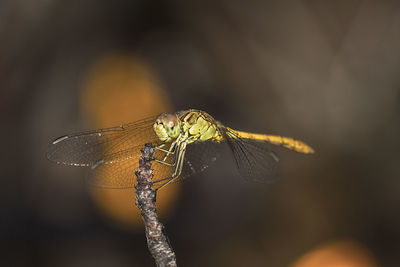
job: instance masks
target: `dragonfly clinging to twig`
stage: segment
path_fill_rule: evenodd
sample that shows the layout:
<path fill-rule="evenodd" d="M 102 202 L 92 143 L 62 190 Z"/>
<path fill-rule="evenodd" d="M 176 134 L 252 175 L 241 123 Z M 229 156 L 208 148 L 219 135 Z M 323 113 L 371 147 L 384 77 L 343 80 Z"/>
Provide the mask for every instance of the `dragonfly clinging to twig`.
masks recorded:
<path fill-rule="evenodd" d="M 203 171 L 216 160 L 217 153 L 213 149 L 216 145 L 227 144 L 233 153 L 240 174 L 246 179 L 251 181 L 266 182 L 276 179 L 278 175 L 277 166 L 279 159 L 277 155 L 269 149 L 268 144 L 278 145 L 297 152 L 308 154 L 314 153 L 313 149 L 303 142 L 292 138 L 277 135 L 259 134 L 235 130 L 222 124 L 204 111 L 192 109 L 173 113 L 165 113 L 135 122 L 115 127 L 62 136 L 51 143 L 47 156 L 50 160 L 67 165 L 91 167 L 90 183 L 95 186 L 110 188 L 129 188 L 135 185 L 134 171 L 137 169 L 140 150 L 147 143 L 151 142 L 155 150 L 154 161 L 158 164 L 153 164 L 154 173 L 157 178 L 153 183 L 158 183 L 160 188 L 172 182 L 180 180 L 194 173 Z"/>

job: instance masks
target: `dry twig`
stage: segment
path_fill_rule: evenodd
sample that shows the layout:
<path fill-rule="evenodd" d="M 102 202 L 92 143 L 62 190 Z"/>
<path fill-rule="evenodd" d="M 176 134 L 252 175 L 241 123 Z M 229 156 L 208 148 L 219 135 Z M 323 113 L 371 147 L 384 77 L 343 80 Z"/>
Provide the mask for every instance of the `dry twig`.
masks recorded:
<path fill-rule="evenodd" d="M 155 202 L 156 200 L 156 192 L 153 188 L 152 180 L 153 176 L 151 168 L 154 150 L 151 143 L 147 143 L 141 152 L 141 156 L 139 160 L 139 167 L 135 174 L 137 178 L 136 193 L 136 205 L 140 210 L 145 226 L 146 237 L 149 250 L 156 262 L 157 266 L 177 266 L 175 254 L 171 246 L 165 233 L 163 224 L 158 219 Z"/>

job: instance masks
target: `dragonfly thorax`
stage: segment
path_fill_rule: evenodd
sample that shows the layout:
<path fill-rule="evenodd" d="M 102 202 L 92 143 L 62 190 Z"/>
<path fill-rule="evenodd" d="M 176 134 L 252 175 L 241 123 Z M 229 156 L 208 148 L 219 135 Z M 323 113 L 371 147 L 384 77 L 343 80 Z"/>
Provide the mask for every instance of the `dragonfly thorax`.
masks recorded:
<path fill-rule="evenodd" d="M 181 130 L 180 120 L 178 118 L 175 114 L 162 113 L 153 124 L 153 129 L 155 133 L 162 142 L 168 142 L 173 140 L 179 137 Z"/>

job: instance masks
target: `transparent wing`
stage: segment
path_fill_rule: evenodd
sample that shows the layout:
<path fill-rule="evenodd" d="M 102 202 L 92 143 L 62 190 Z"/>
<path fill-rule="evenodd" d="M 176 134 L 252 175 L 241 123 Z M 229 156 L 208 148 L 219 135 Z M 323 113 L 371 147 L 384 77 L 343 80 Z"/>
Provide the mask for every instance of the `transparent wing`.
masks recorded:
<path fill-rule="evenodd" d="M 77 166 L 91 166 L 103 159 L 105 163 L 120 161 L 133 157 L 130 150 L 138 146 L 143 145 L 147 142 L 158 142 L 158 139 L 152 130 L 152 126 L 157 116 L 153 116 L 148 118 L 132 123 L 110 128 L 91 131 L 68 135 L 61 137 L 52 142 L 47 151 L 47 158 L 58 163 Z"/>
<path fill-rule="evenodd" d="M 100 162 L 89 172 L 88 179 L 88 183 L 92 186 L 104 188 L 128 188 L 136 186 L 136 180 L 135 171 L 138 169 L 139 165 L 140 150 L 144 148 L 144 142 L 143 144 L 130 149 L 129 151 L 125 151 L 129 156 L 129 160 L 114 160 L 114 155 L 108 155 L 105 160 L 107 163 Z M 171 176 L 174 169 L 174 167 L 163 164 L 153 161 L 152 164 L 152 168 L 154 176 L 153 180 L 158 180 L 169 177 Z M 154 150 L 154 158 L 160 159 L 166 154 L 158 150 Z M 121 159 L 119 155 L 115 155 L 117 159 Z"/>
<path fill-rule="evenodd" d="M 47 153 L 47 157 L 51 160 L 63 164 L 77 166 L 86 166 L 91 167 L 88 176 L 88 183 L 93 186 L 107 188 L 129 188 L 135 185 L 136 178 L 134 173 L 138 166 L 138 162 L 140 155 L 140 151 L 144 146 L 145 143 L 152 143 L 154 147 L 160 143 L 158 138 L 153 131 L 152 126 L 157 116 L 153 116 L 136 122 L 115 127 L 73 134 L 61 137 L 55 140 L 49 147 Z M 155 177 L 165 178 L 171 176 L 173 167 L 154 162 L 153 166 Z M 162 158 L 163 152 L 156 150 L 155 157 Z"/>
<path fill-rule="evenodd" d="M 181 174 L 174 182 L 178 182 L 184 179 L 192 176 L 198 173 L 202 172 L 214 164 L 220 156 L 223 148 L 224 144 L 218 144 L 211 141 L 197 141 L 199 142 L 192 143 L 187 146 Z"/>
<path fill-rule="evenodd" d="M 281 174 L 279 159 L 277 155 L 269 149 L 269 144 L 266 142 L 258 141 L 251 139 L 245 139 L 233 134 L 232 137 L 227 137 L 228 144 L 232 150 L 240 175 L 248 181 L 268 183 L 278 179 Z"/>

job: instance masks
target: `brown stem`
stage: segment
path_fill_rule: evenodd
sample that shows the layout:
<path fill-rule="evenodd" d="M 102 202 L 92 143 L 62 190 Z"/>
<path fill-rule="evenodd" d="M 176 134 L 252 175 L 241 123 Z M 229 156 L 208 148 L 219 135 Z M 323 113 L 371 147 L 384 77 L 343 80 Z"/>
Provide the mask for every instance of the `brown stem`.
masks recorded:
<path fill-rule="evenodd" d="M 155 202 L 156 202 L 156 192 L 153 188 L 152 180 L 153 174 L 151 168 L 154 151 L 151 143 L 147 143 L 141 152 L 141 156 L 139 159 L 139 167 L 135 174 L 137 178 L 136 193 L 136 205 L 140 210 L 145 226 L 146 237 L 149 250 L 156 262 L 157 266 L 177 266 L 175 254 L 171 246 L 165 233 L 164 226 L 158 219 Z"/>

